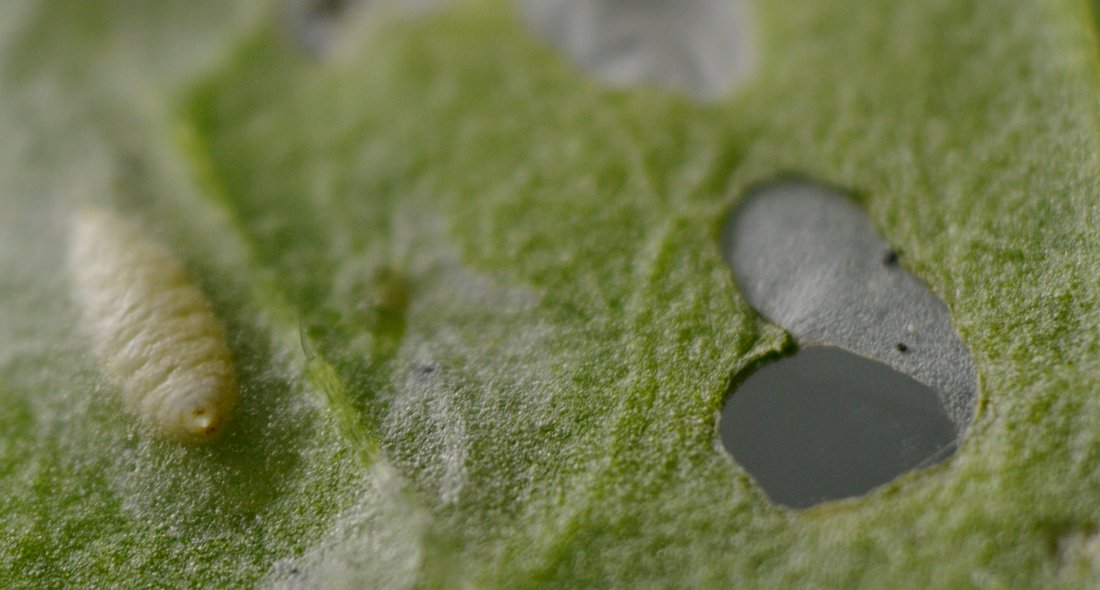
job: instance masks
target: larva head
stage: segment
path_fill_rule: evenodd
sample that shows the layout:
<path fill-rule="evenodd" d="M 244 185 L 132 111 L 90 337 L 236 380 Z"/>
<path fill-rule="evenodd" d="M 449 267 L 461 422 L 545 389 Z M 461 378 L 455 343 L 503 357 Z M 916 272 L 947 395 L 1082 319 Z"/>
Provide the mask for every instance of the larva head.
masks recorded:
<path fill-rule="evenodd" d="M 183 443 L 200 444 L 215 440 L 223 430 L 231 415 L 236 396 L 236 385 L 231 383 L 205 381 L 191 384 L 182 395 L 176 396 L 161 408 L 161 419 L 157 421 L 158 429 L 167 437 Z"/>
<path fill-rule="evenodd" d="M 210 439 L 219 434 L 222 421 L 222 417 L 217 407 L 212 405 L 199 403 L 187 408 L 181 413 L 180 422 L 182 429 L 187 436 L 202 441 Z"/>

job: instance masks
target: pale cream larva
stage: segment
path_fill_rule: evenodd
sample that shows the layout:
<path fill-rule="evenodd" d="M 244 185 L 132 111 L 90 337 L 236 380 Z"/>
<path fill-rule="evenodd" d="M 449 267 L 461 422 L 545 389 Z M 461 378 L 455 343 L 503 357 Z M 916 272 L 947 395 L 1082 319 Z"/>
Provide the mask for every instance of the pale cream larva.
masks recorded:
<path fill-rule="evenodd" d="M 145 234 L 139 226 L 105 209 L 88 208 L 74 218 L 69 262 L 75 294 L 105 376 L 118 388 L 130 409 L 156 432 L 168 439 L 190 444 L 211 441 L 223 430 L 236 402 L 237 388 L 235 370 L 222 325 L 214 314 L 209 301 L 191 280 L 180 261 L 165 247 Z"/>

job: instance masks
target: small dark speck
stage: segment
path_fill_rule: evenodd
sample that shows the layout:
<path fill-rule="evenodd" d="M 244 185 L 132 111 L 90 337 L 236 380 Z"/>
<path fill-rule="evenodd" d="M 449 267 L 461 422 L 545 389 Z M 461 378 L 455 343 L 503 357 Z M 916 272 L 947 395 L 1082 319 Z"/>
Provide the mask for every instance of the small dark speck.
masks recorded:
<path fill-rule="evenodd" d="M 896 266 L 899 260 L 899 256 L 897 252 L 893 250 L 889 250 L 883 257 L 883 264 L 887 266 Z"/>
<path fill-rule="evenodd" d="M 434 373 L 438 368 L 434 365 L 422 365 L 414 368 L 414 374 L 418 377 L 425 377 Z"/>
<path fill-rule="evenodd" d="M 290 575 L 296 576 L 300 574 L 300 570 L 297 568 L 293 568 L 289 571 Z"/>
<path fill-rule="evenodd" d="M 347 0 L 313 0 L 309 5 L 308 9 L 311 14 L 318 16 L 334 16 L 344 11 L 349 3 Z"/>
<path fill-rule="evenodd" d="M 905 344 L 900 342 L 896 344 L 896 349 L 900 352 L 904 353 L 908 351 L 909 347 Z"/>

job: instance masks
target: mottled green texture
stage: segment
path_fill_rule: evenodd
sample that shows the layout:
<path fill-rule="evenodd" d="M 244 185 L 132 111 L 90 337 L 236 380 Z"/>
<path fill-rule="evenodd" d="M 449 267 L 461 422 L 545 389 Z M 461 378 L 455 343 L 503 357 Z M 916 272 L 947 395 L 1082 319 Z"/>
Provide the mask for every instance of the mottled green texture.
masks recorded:
<path fill-rule="evenodd" d="M 754 76 L 730 100 L 706 107 L 658 90 L 608 91 L 530 35 L 503 2 L 473 0 L 434 15 L 374 27 L 328 62 L 306 58 L 281 28 L 277 8 L 258 2 L 11 0 L 0 5 L 0 488 L 0 586 L 294 584 L 304 579 L 347 587 L 779 587 L 793 585 L 903 587 L 1077 586 L 1100 583 L 1100 409 L 1097 113 L 1100 81 L 1091 7 L 1079 1 L 759 2 L 755 8 L 761 60 Z M 760 321 L 742 301 L 718 252 L 717 227 L 747 186 L 788 171 L 852 189 L 905 264 L 946 301 L 978 367 L 982 394 L 975 422 L 955 459 L 855 499 L 796 513 L 773 506 L 716 444 L 715 419 L 733 375 L 787 345 L 784 334 Z M 61 271 L 69 214 L 87 202 L 111 206 L 140 219 L 184 258 L 228 325 L 242 380 L 240 411 L 223 440 L 206 449 L 183 448 L 149 439 L 98 375 Z"/>

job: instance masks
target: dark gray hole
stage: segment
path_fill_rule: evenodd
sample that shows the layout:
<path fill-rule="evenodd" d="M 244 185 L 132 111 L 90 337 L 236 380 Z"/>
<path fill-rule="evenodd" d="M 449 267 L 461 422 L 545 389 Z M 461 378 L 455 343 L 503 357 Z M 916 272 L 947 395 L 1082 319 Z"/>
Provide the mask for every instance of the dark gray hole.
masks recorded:
<path fill-rule="evenodd" d="M 955 427 L 941 406 L 935 391 L 886 365 L 834 347 L 809 347 L 791 356 L 763 366 L 738 387 L 723 411 L 720 431 L 723 444 L 775 502 L 800 509 L 829 500 L 861 495 L 909 470 L 932 465 L 953 454 L 956 444 Z"/>

